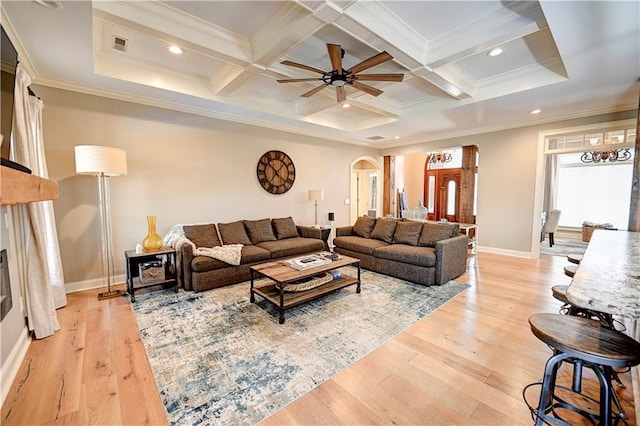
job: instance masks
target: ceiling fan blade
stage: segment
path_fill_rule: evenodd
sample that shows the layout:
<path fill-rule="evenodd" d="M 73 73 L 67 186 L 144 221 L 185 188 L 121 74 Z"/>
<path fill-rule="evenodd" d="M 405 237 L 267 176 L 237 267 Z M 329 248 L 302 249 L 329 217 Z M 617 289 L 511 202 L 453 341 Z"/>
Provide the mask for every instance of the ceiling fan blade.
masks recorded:
<path fill-rule="evenodd" d="M 354 66 L 347 71 L 353 74 L 360 72 L 377 65 L 392 59 L 394 58 L 391 55 L 385 51 L 380 53 L 369 58 Z"/>
<path fill-rule="evenodd" d="M 360 74 L 352 77 L 356 80 L 363 81 L 386 81 L 399 82 L 403 81 L 404 74 Z"/>
<path fill-rule="evenodd" d="M 323 80 L 320 78 L 302 78 L 300 79 L 285 79 L 275 80 L 279 83 L 283 83 L 300 82 L 314 81 Z"/>
<path fill-rule="evenodd" d="M 342 102 L 346 101 L 346 91 L 345 86 L 337 86 L 336 89 L 337 96 L 337 100 L 339 103 Z"/>
<path fill-rule="evenodd" d="M 309 97 L 316 93 L 320 91 L 325 87 L 327 86 L 327 84 L 323 84 L 301 95 L 301 97 Z"/>
<path fill-rule="evenodd" d="M 325 74 L 325 71 L 306 65 L 294 62 L 287 60 L 281 62 L 281 64 L 299 68 L 322 74 Z"/>
<path fill-rule="evenodd" d="M 333 71 L 338 73 L 342 73 L 342 49 L 340 45 L 332 44 L 327 44 L 327 47 Z"/>
<path fill-rule="evenodd" d="M 355 81 L 351 83 L 348 83 L 355 87 L 355 88 L 374 96 L 378 96 L 383 93 L 383 91 L 368 85 Z"/>

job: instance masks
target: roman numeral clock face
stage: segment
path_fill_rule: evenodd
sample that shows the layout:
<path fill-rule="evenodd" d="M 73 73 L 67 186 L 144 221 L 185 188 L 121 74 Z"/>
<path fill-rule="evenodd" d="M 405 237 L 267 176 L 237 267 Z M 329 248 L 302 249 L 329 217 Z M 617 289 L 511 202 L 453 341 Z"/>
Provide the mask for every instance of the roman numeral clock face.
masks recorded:
<path fill-rule="evenodd" d="M 290 157 L 282 151 L 273 150 L 265 153 L 260 159 L 257 165 L 257 177 L 260 184 L 267 192 L 274 194 L 284 194 L 293 186 L 295 179 L 295 167 Z"/>

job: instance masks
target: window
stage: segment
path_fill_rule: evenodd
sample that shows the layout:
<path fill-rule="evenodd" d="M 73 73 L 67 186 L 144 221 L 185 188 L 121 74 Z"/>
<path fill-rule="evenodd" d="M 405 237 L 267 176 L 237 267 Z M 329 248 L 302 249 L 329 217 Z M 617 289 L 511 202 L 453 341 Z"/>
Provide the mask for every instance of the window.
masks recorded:
<path fill-rule="evenodd" d="M 599 223 L 610 223 L 619 229 L 626 229 L 628 225 L 630 196 L 632 180 L 636 120 L 623 121 L 578 127 L 544 133 L 544 150 L 547 155 L 547 173 L 544 207 L 545 212 L 555 208 L 561 210 L 559 226 L 580 228 L 584 221 Z"/>
<path fill-rule="evenodd" d="M 581 153 L 557 154 L 557 183 L 555 197 L 555 207 L 562 211 L 559 226 L 580 227 L 584 221 L 599 223 L 610 223 L 620 229 L 626 229 L 628 224 L 630 195 L 633 169 L 633 161 L 597 163 L 583 163 L 580 159 Z"/>
<path fill-rule="evenodd" d="M 447 200 L 446 215 L 451 216 L 456 216 L 456 196 L 457 186 L 456 181 L 452 179 L 448 181 L 447 188 Z"/>

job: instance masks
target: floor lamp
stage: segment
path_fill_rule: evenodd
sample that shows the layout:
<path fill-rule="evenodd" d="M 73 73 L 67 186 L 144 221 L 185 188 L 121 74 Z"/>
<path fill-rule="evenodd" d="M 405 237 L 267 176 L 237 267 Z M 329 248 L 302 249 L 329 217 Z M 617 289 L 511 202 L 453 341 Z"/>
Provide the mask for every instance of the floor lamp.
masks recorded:
<path fill-rule="evenodd" d="M 309 190 L 308 193 L 308 198 L 310 201 L 314 201 L 315 211 L 315 226 L 319 226 L 318 221 L 318 201 L 322 201 L 324 198 L 324 191 L 322 190 Z"/>
<path fill-rule="evenodd" d="M 93 175 L 97 177 L 98 186 L 101 226 L 102 254 L 103 268 L 106 273 L 107 283 L 107 291 L 98 294 L 99 300 L 120 296 L 124 292 L 120 290 L 111 290 L 111 282 L 114 275 L 113 250 L 111 226 L 110 198 L 109 187 L 109 177 L 127 174 L 126 152 L 121 149 L 102 146 L 80 145 L 74 147 L 75 153 L 76 174 Z"/>

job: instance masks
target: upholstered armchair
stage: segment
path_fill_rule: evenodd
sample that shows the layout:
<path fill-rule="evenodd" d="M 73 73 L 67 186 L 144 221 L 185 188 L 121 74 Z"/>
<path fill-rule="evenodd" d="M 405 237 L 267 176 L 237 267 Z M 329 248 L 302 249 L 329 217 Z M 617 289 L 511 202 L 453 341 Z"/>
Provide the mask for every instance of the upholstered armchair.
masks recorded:
<path fill-rule="evenodd" d="M 558 225 L 561 212 L 560 210 L 555 209 L 550 211 L 547 219 L 543 227 L 542 233 L 543 241 L 547 233 L 549 236 L 549 246 L 552 247 L 555 243 L 554 238 L 554 234 L 556 231 Z"/>

